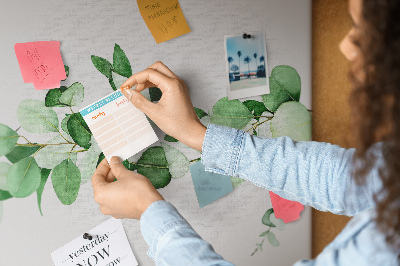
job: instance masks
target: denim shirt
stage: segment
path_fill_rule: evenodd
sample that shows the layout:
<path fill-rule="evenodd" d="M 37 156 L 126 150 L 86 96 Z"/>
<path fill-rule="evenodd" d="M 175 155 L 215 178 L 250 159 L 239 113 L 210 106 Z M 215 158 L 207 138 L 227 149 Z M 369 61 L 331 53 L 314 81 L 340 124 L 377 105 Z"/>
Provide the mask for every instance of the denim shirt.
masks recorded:
<path fill-rule="evenodd" d="M 376 164 L 362 187 L 357 185 L 351 176 L 353 149 L 345 149 L 333 144 L 314 142 L 297 142 L 288 137 L 269 139 L 252 136 L 240 130 L 209 124 L 203 144 L 201 160 L 207 171 L 238 177 L 249 181 L 258 186 L 271 191 L 286 199 L 296 201 L 323 211 L 350 216 L 354 216 L 339 235 L 319 255 L 315 260 L 302 260 L 295 263 L 296 266 L 315 265 L 397 265 L 398 252 L 385 243 L 385 237 L 378 229 L 374 219 L 375 214 L 373 196 L 382 187 L 378 173 L 382 160 L 378 153 Z M 148 255 L 155 260 L 157 265 L 233 265 L 215 252 L 210 244 L 203 240 L 171 204 L 165 201 L 155 201 L 142 215 L 140 221 L 142 234 L 149 246 Z M 374 149 L 379 152 L 379 142 Z"/>

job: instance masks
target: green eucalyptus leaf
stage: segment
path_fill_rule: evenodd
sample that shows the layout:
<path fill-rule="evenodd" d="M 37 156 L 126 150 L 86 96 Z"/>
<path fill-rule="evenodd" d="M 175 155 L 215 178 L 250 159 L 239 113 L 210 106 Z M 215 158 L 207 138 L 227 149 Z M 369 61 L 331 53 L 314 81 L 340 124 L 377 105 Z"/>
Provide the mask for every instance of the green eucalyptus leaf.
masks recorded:
<path fill-rule="evenodd" d="M 100 164 L 103 159 L 105 159 L 105 156 L 103 152 L 101 152 L 99 156 L 97 161 L 96 168 L 97 168 L 99 164 Z"/>
<path fill-rule="evenodd" d="M 161 99 L 162 95 L 162 93 L 160 89 L 156 87 L 151 87 L 149 88 L 150 100 L 152 102 L 157 102 Z"/>
<path fill-rule="evenodd" d="M 0 156 L 6 155 L 7 154 L 11 152 L 14 148 L 19 138 L 19 136 L 16 131 L 13 130 L 7 126 L 3 124 L 0 124 Z"/>
<path fill-rule="evenodd" d="M 63 107 L 67 106 L 67 105 L 60 102 L 59 100 L 63 92 L 67 90 L 68 88 L 64 86 L 59 87 L 61 88 L 55 88 L 48 91 L 45 97 L 45 106 L 48 107 Z"/>
<path fill-rule="evenodd" d="M 51 108 L 46 107 L 44 103 L 36 100 L 27 99 L 29 100 L 23 100 L 20 104 L 17 111 L 17 116 L 18 120 L 23 128 L 29 132 L 35 133 L 39 133 L 58 132 L 58 126 L 59 124 L 58 117 L 55 111 Z"/>
<path fill-rule="evenodd" d="M 274 213 L 273 212 L 270 216 L 270 221 L 275 225 L 277 229 L 281 230 L 281 231 L 285 229 L 286 225 L 282 219 L 280 219 L 276 218 Z"/>
<path fill-rule="evenodd" d="M 112 74 L 112 78 L 115 88 L 115 90 L 118 90 L 127 79 L 127 78 L 113 71 Z"/>
<path fill-rule="evenodd" d="M 257 136 L 265 138 L 270 138 L 272 137 L 272 133 L 270 129 L 270 117 L 274 117 L 273 116 L 270 112 L 267 111 L 265 112 L 261 115 L 266 117 L 261 117 L 259 121 L 260 124 L 259 125 L 256 129 L 257 133 Z"/>
<path fill-rule="evenodd" d="M 312 131 L 311 124 L 312 118 L 310 113 L 305 106 L 298 102 L 290 101 L 292 102 L 287 102 L 281 105 L 275 114 L 273 119 L 271 121 L 271 125 L 270 125 L 273 138 L 284 136 L 288 136 L 296 141 L 307 141 L 311 140 L 311 135 Z"/>
<path fill-rule="evenodd" d="M 109 79 L 113 78 L 111 74 L 113 66 L 112 65 L 109 61 L 101 57 L 96 56 L 92 55 L 91 58 L 92 62 L 97 69 L 98 70 Z"/>
<path fill-rule="evenodd" d="M 229 100 L 226 96 L 217 102 L 212 109 L 213 113 L 211 117 L 211 123 L 220 125 L 239 129 L 243 129 L 250 121 L 253 117 L 252 113 L 238 100 Z"/>
<path fill-rule="evenodd" d="M 97 162 L 99 158 L 99 155 L 102 153 L 100 147 L 92 135 L 91 142 L 90 140 L 91 145 L 88 151 L 84 153 L 84 156 L 81 161 L 78 167 L 79 167 L 80 171 L 81 171 L 82 183 L 83 184 L 91 180 L 91 176 L 92 177 L 94 172 L 97 167 Z"/>
<path fill-rule="evenodd" d="M 41 207 L 41 203 L 42 195 L 44 188 L 45 184 L 47 181 L 49 175 L 51 171 L 51 169 L 42 168 L 41 171 L 41 181 L 39 187 L 36 192 L 37 192 L 37 197 L 38 207 L 41 215 L 43 216 L 42 210 Z"/>
<path fill-rule="evenodd" d="M 8 199 L 13 197 L 9 192 L 4 190 L 0 190 L 0 201 L 1 201 Z M 1 217 L 1 212 L 0 215 Z M 0 203 L 1 205 L 1 202 Z"/>
<path fill-rule="evenodd" d="M 7 182 L 8 190 L 12 196 L 17 197 L 26 197 L 30 195 L 37 190 L 40 184 L 41 175 L 40 174 L 40 169 L 37 164 L 33 157 L 29 157 L 23 159 L 16 163 L 11 166 L 7 174 Z"/>
<path fill-rule="evenodd" d="M 259 237 L 264 237 L 262 236 L 268 235 L 266 234 L 270 231 L 268 230 L 264 232 L 259 235 Z"/>
<path fill-rule="evenodd" d="M 11 166 L 12 165 L 6 162 L 0 162 L 0 190 L 3 190 L 8 191 L 7 180 L 7 174 Z"/>
<path fill-rule="evenodd" d="M 254 100 L 247 100 L 243 102 L 243 103 L 254 116 L 261 116 L 267 109 L 264 104 L 265 103 Z M 254 119 L 258 121 L 259 121 L 260 117 L 255 117 Z"/>
<path fill-rule="evenodd" d="M 66 74 L 67 78 L 69 75 L 69 67 L 66 65 L 64 65 L 64 67 Z"/>
<path fill-rule="evenodd" d="M 172 137 L 167 134 L 166 134 L 164 138 L 165 141 L 172 142 L 178 142 L 178 140 Z"/>
<path fill-rule="evenodd" d="M 68 142 L 66 142 L 65 138 L 72 143 L 74 141 L 67 135 L 63 133 L 64 138 L 60 135 L 55 136 L 45 144 L 58 144 L 63 143 L 60 145 L 49 145 L 44 147 L 39 150 L 35 156 L 38 165 L 42 168 L 52 169 L 64 160 L 68 158 L 68 157 L 76 163 L 77 157 L 77 152 L 70 152 L 74 146 L 74 144 L 63 144 Z"/>
<path fill-rule="evenodd" d="M 300 100 L 301 86 L 301 80 L 299 75 L 297 71 L 292 67 L 285 65 L 279 65 L 274 68 L 271 73 L 271 78 L 278 83 L 278 84 L 281 88 L 281 89 L 285 90 L 287 94 L 291 97 L 291 99 L 298 102 Z"/>
<path fill-rule="evenodd" d="M 231 176 L 230 179 L 231 177 L 231 183 L 232 181 L 233 188 L 235 188 L 242 184 L 242 183 L 246 181 L 247 180 L 242 179 L 238 177 Z"/>
<path fill-rule="evenodd" d="M 9 153 L 6 156 L 6 157 L 11 163 L 15 163 L 21 160 L 22 159 L 27 157 L 35 153 L 40 147 L 41 146 L 31 146 L 33 147 L 25 146 L 15 146 L 13 150 Z"/>
<path fill-rule="evenodd" d="M 70 135 L 75 142 L 80 146 L 86 149 L 90 148 L 90 142 L 92 134 L 91 133 L 88 126 L 80 113 L 75 113 L 70 116 L 70 117 L 67 122 L 67 128 Z"/>
<path fill-rule="evenodd" d="M 132 71 L 130 63 L 124 52 L 117 43 L 114 47 L 113 60 L 113 71 L 127 78 L 128 78 L 132 75 Z"/>
<path fill-rule="evenodd" d="M 81 174 L 77 166 L 69 158 L 63 161 L 52 170 L 51 178 L 54 190 L 56 194 L 59 199 L 64 205 L 68 205 L 72 204 L 75 200 L 78 194 L 81 182 Z"/>
<path fill-rule="evenodd" d="M 68 106 L 75 106 L 79 105 L 83 102 L 84 96 L 84 88 L 82 84 L 78 82 L 76 82 L 69 86 L 68 89 L 63 92 L 62 93 L 59 99 L 59 102 Z"/>
<path fill-rule="evenodd" d="M 161 143 L 161 146 L 164 150 L 166 159 L 168 163 L 168 168 L 172 178 L 177 179 L 183 177 L 189 170 L 189 165 L 190 163 L 186 156 L 181 152 L 175 148 L 165 143 Z"/>
<path fill-rule="evenodd" d="M 170 183 L 171 179 L 171 175 L 168 169 L 168 163 L 165 154 L 164 149 L 159 146 L 151 147 L 146 150 L 139 159 L 137 163 L 137 172 L 147 177 L 151 182 L 156 189 L 161 188 L 166 186 Z"/>
<path fill-rule="evenodd" d="M 112 89 L 115 91 L 117 90 L 117 88 L 113 80 L 114 79 L 109 79 L 109 83 Z"/>
<path fill-rule="evenodd" d="M 267 226 L 274 227 L 276 226 L 270 221 L 270 217 L 273 212 L 274 212 L 273 208 L 269 208 L 271 209 L 268 209 L 265 213 L 262 218 L 262 223 Z"/>
<path fill-rule="evenodd" d="M 63 131 L 69 135 L 68 129 L 67 127 L 67 123 L 71 115 L 72 114 L 66 114 L 66 115 L 62 121 L 61 122 L 61 128 Z"/>
<path fill-rule="evenodd" d="M 279 242 L 276 238 L 275 234 L 273 232 L 269 231 L 267 234 L 267 238 L 270 244 L 274 247 L 278 247 L 280 243 Z"/>
<path fill-rule="evenodd" d="M 206 116 L 209 116 L 206 112 L 199 108 L 195 107 L 194 108 L 196 113 L 199 118 L 200 119 L 201 119 Z"/>
<path fill-rule="evenodd" d="M 268 94 L 262 95 L 262 99 L 265 106 L 270 112 L 274 113 L 278 109 L 281 104 L 285 102 L 292 101 L 292 99 L 286 91 L 271 77 L 269 78 L 270 94 Z"/>

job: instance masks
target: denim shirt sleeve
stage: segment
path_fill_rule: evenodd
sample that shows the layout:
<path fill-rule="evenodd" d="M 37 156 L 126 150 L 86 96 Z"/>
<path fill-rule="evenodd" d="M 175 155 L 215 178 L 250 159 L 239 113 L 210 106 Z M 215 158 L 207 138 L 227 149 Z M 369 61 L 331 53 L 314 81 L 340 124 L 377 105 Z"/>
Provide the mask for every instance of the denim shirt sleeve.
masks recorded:
<path fill-rule="evenodd" d="M 142 234 L 149 247 L 148 256 L 155 260 L 156 265 L 234 265 L 225 260 L 219 255 L 214 250 L 210 244 L 202 239 L 191 227 L 187 221 L 181 216 L 174 206 L 165 201 L 161 200 L 152 203 L 141 216 L 140 221 Z"/>
<path fill-rule="evenodd" d="M 209 124 L 204 140 L 201 160 L 207 171 L 238 177 L 249 181 L 260 187 L 267 189 L 286 199 L 296 201 L 323 211 L 329 211 L 333 213 L 351 216 L 376 206 L 373 199 L 374 193 L 378 191 L 381 186 L 378 170 L 374 168 L 363 186 L 358 186 L 351 176 L 352 168 L 352 159 L 355 149 L 345 149 L 338 146 L 326 143 L 309 141 L 308 142 L 294 141 L 288 137 L 269 139 L 249 135 L 243 131 L 213 124 Z"/>

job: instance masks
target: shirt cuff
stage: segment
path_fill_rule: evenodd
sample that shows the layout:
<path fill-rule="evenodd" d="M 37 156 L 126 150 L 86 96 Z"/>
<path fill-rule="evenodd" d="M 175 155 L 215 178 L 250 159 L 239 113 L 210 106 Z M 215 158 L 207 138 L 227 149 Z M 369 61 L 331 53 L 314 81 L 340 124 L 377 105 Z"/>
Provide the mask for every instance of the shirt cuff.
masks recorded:
<path fill-rule="evenodd" d="M 236 176 L 237 168 L 238 168 L 240 155 L 243 148 L 243 140 L 245 132 L 240 130 L 223 126 L 213 124 L 209 124 L 206 133 L 203 144 L 202 151 L 201 161 L 207 171 L 213 172 L 225 175 Z"/>
<path fill-rule="evenodd" d="M 186 220 L 182 217 L 174 206 L 168 202 L 163 200 L 159 200 L 152 203 L 145 211 L 141 216 L 140 221 L 142 235 L 149 246 L 149 249 L 147 255 L 154 260 L 157 253 L 157 245 L 160 239 L 168 232 L 172 230 L 175 230 L 181 227 L 190 227 Z"/>

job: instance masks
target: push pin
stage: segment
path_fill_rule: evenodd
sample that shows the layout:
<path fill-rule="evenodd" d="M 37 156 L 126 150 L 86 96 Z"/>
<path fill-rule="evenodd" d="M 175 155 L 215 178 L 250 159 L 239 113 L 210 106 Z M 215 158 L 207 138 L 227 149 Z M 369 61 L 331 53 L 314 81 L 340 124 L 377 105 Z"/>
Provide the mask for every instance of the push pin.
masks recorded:
<path fill-rule="evenodd" d="M 249 34 L 244 33 L 243 36 L 244 39 L 250 39 L 251 37 L 251 35 Z"/>
<path fill-rule="evenodd" d="M 84 239 L 92 240 L 94 238 L 92 237 L 96 237 L 89 234 L 90 233 L 85 233 L 83 236 Z"/>

